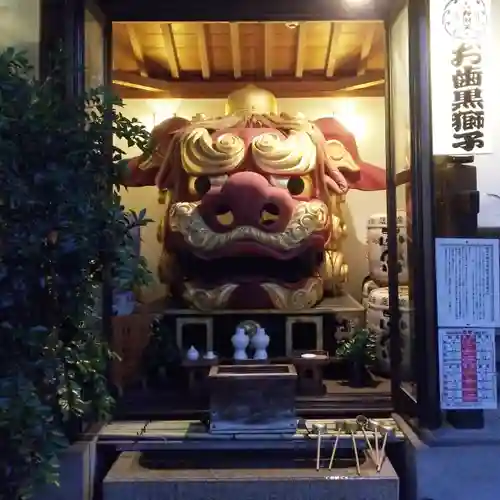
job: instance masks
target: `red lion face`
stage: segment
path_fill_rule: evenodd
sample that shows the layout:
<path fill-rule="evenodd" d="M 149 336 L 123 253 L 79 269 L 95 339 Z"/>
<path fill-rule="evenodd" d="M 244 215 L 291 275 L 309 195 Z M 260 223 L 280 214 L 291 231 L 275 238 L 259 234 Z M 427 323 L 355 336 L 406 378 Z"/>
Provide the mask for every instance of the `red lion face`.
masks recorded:
<path fill-rule="evenodd" d="M 349 187 L 366 190 L 385 190 L 385 170 L 361 161 L 354 138 L 332 117 L 313 122 L 281 115 L 254 115 L 244 118 L 233 116 L 193 123 L 179 118 L 168 119 L 152 131 L 153 154 L 131 159 L 129 185 L 157 185 L 160 190 L 169 192 L 162 237 L 164 246 L 160 274 L 172 294 L 195 307 L 205 310 L 229 307 L 239 309 L 274 308 L 298 310 L 311 307 L 321 300 L 325 292 L 335 293 L 348 274 L 338 245 L 345 233 L 340 206 Z"/>

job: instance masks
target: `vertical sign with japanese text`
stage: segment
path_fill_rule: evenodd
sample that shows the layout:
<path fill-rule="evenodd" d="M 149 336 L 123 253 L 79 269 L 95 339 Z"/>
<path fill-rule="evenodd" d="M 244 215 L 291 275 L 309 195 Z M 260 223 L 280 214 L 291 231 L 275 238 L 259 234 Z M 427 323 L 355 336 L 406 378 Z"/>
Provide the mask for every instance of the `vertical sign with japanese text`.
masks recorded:
<path fill-rule="evenodd" d="M 489 97 L 492 91 L 491 32 L 491 0 L 430 0 L 431 60 L 431 71 L 433 150 L 434 155 L 447 155 L 451 156 L 487 154 L 492 152 L 492 111 Z"/>

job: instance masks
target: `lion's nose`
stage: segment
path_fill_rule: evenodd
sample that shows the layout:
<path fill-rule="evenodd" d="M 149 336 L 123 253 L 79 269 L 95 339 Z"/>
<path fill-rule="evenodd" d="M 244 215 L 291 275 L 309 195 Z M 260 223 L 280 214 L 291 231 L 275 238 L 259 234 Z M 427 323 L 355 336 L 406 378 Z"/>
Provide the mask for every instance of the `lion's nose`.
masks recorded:
<path fill-rule="evenodd" d="M 216 230 L 230 230 L 240 226 L 252 226 L 266 231 L 279 232 L 286 228 L 294 209 L 294 200 L 287 191 L 281 188 L 271 186 L 265 177 L 255 172 L 240 172 L 230 176 L 222 188 L 217 192 L 210 192 L 204 196 L 199 208 L 201 214 L 209 226 Z"/>

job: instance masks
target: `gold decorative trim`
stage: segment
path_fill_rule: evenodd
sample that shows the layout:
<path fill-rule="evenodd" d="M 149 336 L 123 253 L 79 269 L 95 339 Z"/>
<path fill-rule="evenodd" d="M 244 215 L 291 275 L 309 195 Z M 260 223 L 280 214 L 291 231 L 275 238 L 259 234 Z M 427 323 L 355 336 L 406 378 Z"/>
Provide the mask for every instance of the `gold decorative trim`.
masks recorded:
<path fill-rule="evenodd" d="M 316 305 L 323 297 L 323 280 L 317 276 L 309 279 L 303 287 L 292 290 L 275 283 L 264 283 L 260 285 L 268 294 L 276 309 L 299 310 L 309 309 Z"/>
<path fill-rule="evenodd" d="M 325 250 L 324 260 L 321 269 L 321 274 L 323 281 L 324 291 L 330 295 L 337 295 L 341 290 L 342 284 L 347 281 L 348 269 L 348 265 L 344 263 L 344 258 L 342 253 L 328 249 L 329 250 Z"/>
<path fill-rule="evenodd" d="M 273 233 L 262 231 L 255 227 L 247 226 L 240 226 L 227 233 L 216 233 L 209 228 L 197 210 L 199 202 L 185 202 L 173 204 L 170 210 L 170 230 L 181 233 L 187 243 L 195 248 L 207 251 L 212 251 L 223 247 L 235 241 L 250 240 L 282 250 L 290 250 L 298 247 L 314 233 L 326 229 L 328 222 L 328 208 L 323 202 L 316 200 L 315 201 L 298 203 L 292 218 L 283 232 Z"/>
<path fill-rule="evenodd" d="M 196 308 L 203 311 L 209 311 L 215 309 L 221 309 L 225 308 L 232 294 L 239 285 L 228 283 L 212 289 L 206 289 L 194 286 L 194 285 L 186 281 L 183 294 L 184 301 L 185 300 Z"/>
<path fill-rule="evenodd" d="M 264 283 L 260 285 L 268 294 L 271 301 L 276 309 L 293 310 L 299 311 L 312 308 L 323 298 L 323 286 L 322 279 L 318 277 L 313 277 L 308 280 L 303 287 L 296 289 L 290 289 L 282 286 L 276 283 Z M 186 281 L 183 296 L 184 300 L 196 308 L 202 311 L 207 311 L 226 308 L 232 294 L 240 286 L 231 282 L 212 289 L 206 289 Z"/>

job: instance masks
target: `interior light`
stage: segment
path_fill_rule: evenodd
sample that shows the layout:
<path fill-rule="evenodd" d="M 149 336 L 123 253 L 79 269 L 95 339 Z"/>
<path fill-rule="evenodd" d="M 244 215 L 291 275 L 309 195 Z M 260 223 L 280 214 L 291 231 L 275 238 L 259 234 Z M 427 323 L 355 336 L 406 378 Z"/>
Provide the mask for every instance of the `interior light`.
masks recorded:
<path fill-rule="evenodd" d="M 354 135 L 357 141 L 362 140 L 366 135 L 366 122 L 364 117 L 359 114 L 356 108 L 356 104 L 352 99 L 338 100 L 335 104 L 333 113 L 335 118 Z"/>
<path fill-rule="evenodd" d="M 156 124 L 155 118 L 155 114 L 153 113 L 149 113 L 143 116 L 142 116 L 140 120 L 146 129 L 150 132 L 152 131 Z"/>
<path fill-rule="evenodd" d="M 157 125 L 163 121 L 176 115 L 176 111 L 177 112 L 181 103 L 181 99 L 148 99 L 148 106 L 152 112 L 152 128 Z"/>

